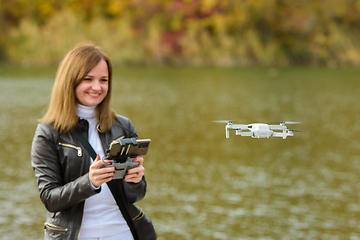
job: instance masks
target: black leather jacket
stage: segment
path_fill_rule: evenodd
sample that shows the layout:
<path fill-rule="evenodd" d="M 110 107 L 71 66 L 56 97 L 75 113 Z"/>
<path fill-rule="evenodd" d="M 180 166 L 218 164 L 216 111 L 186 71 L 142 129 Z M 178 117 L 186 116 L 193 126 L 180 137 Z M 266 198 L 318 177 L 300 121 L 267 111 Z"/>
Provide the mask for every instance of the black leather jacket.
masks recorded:
<path fill-rule="evenodd" d="M 67 239 L 71 240 L 78 239 L 83 216 L 84 202 L 87 198 L 100 192 L 102 190 L 95 191 L 91 188 L 88 173 L 90 165 L 90 156 L 84 147 L 68 132 L 60 133 L 51 126 L 41 123 L 37 127 L 32 145 L 31 156 L 31 161 L 37 181 L 41 200 L 48 211 L 45 224 L 45 239 Z M 146 182 L 144 177 L 141 182 L 135 184 L 126 182 L 120 179 L 110 181 L 115 185 L 116 191 L 111 190 L 113 194 L 118 194 L 123 201 L 118 204 L 120 209 L 132 232 L 135 240 L 137 237 L 133 228 L 131 219 L 138 219 L 142 214 L 141 209 L 132 204 L 144 198 L 146 191 Z M 104 151 L 108 148 L 111 141 L 120 137 L 125 136 L 126 138 L 137 137 L 137 134 L 133 125 L 130 120 L 122 116 L 118 116 L 110 130 L 104 133 L 98 132 Z M 88 137 L 88 122 L 85 120 L 80 120 L 76 128 L 81 131 L 84 136 Z"/>

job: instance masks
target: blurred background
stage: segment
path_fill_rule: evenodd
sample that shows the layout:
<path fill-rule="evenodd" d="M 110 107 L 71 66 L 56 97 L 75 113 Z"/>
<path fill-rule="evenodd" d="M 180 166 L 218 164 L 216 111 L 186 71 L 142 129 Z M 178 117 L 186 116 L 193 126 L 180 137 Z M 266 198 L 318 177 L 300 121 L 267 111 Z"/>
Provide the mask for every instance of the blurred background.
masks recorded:
<path fill-rule="evenodd" d="M 29 0 L 0 0 L 0 24 L 2 33 L 0 37 L 0 57 L 3 62 L 26 65 L 56 65 L 71 48 L 79 42 L 90 41 L 102 46 L 107 51 L 111 52 L 114 64 L 146 65 L 229 66 L 271 65 L 284 66 L 294 65 L 329 66 L 359 66 L 360 3 L 356 0 L 305 0 L 301 1 L 275 0 L 124 0 Z"/>
<path fill-rule="evenodd" d="M 42 239 L 45 209 L 40 201 L 35 179 L 30 163 L 30 148 L 37 121 L 46 111 L 58 65 L 65 55 L 77 44 L 91 42 L 102 47 L 110 55 L 114 68 L 114 82 L 112 106 L 116 112 L 131 119 L 141 138 L 151 138 L 152 142 L 145 163 L 148 193 L 138 204 L 153 221 L 160 240 L 227 239 L 266 240 L 289 239 L 360 239 L 360 188 L 359 184 L 360 158 L 359 116 L 360 32 L 360 0 L 311 0 L 298 1 L 276 0 L 68 0 L 0 0 L 0 151 L 3 155 L 0 159 L 0 239 Z M 298 121 L 302 123 L 289 127 L 305 131 L 288 138 L 254 139 L 231 134 L 229 139 L 225 138 L 225 125 L 212 120 L 239 120 L 245 123 L 280 121 Z"/>

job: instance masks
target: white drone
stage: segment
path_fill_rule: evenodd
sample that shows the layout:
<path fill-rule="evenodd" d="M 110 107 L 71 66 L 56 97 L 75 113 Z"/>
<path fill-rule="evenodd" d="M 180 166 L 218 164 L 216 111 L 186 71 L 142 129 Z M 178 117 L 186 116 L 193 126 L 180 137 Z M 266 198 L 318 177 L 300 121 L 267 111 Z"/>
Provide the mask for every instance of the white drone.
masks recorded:
<path fill-rule="evenodd" d="M 239 121 L 223 120 L 218 121 L 213 121 L 219 123 L 228 123 L 225 127 L 226 133 L 226 138 L 229 138 L 229 131 L 234 130 L 236 131 L 236 135 L 246 136 L 250 136 L 253 138 L 262 138 L 277 137 L 281 137 L 285 139 L 289 136 L 293 136 L 295 132 L 302 132 L 302 131 L 290 129 L 287 129 L 286 124 L 298 124 L 301 122 L 276 122 L 280 125 L 270 125 L 262 123 L 255 123 L 244 125 L 246 124 L 233 124 Z"/>

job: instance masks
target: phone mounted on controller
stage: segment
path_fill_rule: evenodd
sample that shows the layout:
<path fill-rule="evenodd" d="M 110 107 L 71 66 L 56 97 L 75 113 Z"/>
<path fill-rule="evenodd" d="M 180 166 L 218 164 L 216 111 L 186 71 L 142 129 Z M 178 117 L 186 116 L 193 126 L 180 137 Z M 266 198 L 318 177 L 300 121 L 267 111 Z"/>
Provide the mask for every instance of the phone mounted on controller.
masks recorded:
<path fill-rule="evenodd" d="M 146 155 L 151 141 L 150 139 L 123 138 L 119 138 L 111 142 L 109 148 L 106 152 L 104 160 L 108 160 L 112 163 L 108 165 L 102 165 L 102 167 L 115 167 L 115 174 L 112 179 L 122 179 L 126 174 L 128 170 L 139 166 L 139 162 L 132 160 L 138 156 L 142 156 Z"/>

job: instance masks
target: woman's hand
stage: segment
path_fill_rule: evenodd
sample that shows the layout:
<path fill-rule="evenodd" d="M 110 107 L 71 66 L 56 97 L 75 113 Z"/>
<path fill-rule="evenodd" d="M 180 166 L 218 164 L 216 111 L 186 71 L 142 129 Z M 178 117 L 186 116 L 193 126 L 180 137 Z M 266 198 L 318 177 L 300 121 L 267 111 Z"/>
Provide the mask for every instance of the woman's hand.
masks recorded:
<path fill-rule="evenodd" d="M 130 182 L 137 183 L 141 181 L 144 174 L 145 169 L 143 166 L 143 161 L 144 161 L 143 157 L 139 156 L 134 159 L 133 160 L 133 161 L 137 161 L 139 162 L 139 166 L 135 168 L 130 169 L 127 171 L 127 175 L 125 175 L 124 179 L 126 182 Z"/>
<path fill-rule="evenodd" d="M 102 184 L 111 181 L 115 171 L 115 167 L 111 167 L 101 168 L 100 167 L 105 164 L 111 164 L 111 162 L 107 160 L 101 161 L 99 153 L 96 157 L 95 161 L 90 165 L 89 174 L 89 178 L 94 187 L 98 188 Z"/>

